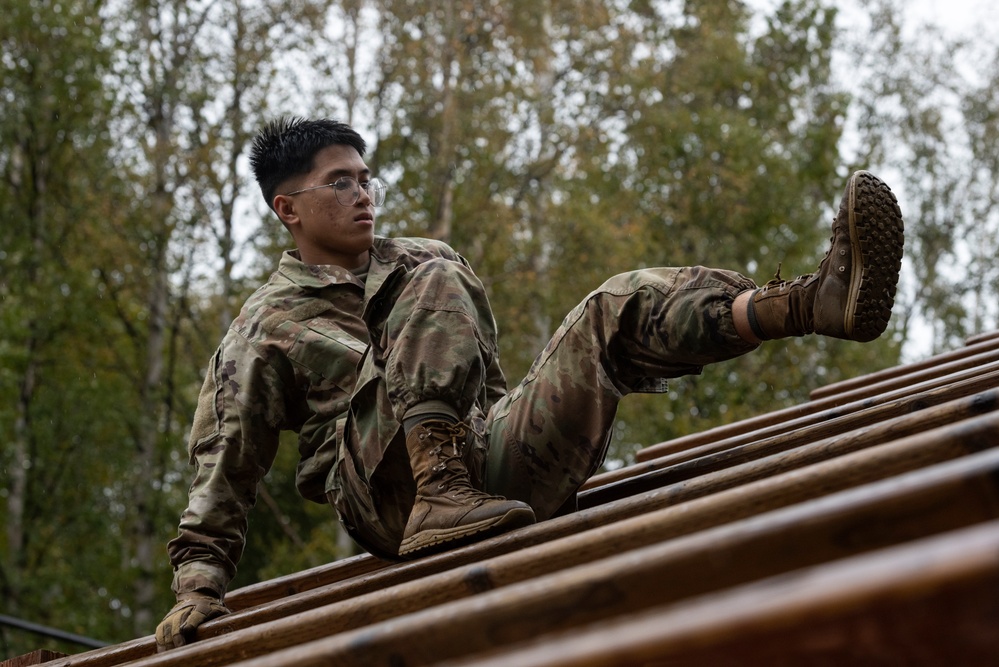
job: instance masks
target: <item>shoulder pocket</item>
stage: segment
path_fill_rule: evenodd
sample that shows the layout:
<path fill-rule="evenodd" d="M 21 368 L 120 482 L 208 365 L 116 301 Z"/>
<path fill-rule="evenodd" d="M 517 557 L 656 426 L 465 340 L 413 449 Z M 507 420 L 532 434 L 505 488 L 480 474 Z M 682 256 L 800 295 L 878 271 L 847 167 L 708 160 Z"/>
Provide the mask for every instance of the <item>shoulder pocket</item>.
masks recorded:
<path fill-rule="evenodd" d="M 334 324 L 315 320 L 303 328 L 289 351 L 289 358 L 298 366 L 323 379 L 332 381 L 343 389 L 350 392 L 357 380 L 357 367 L 367 347 L 365 343 L 348 334 Z"/>

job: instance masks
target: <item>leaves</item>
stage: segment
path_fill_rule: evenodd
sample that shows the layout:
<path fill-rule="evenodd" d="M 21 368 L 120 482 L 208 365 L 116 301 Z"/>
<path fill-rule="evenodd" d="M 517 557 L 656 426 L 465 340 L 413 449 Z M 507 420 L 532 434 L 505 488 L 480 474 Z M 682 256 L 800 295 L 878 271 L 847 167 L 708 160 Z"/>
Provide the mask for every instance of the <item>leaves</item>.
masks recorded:
<path fill-rule="evenodd" d="M 0 451 L 6 531 L 0 551 L 4 612 L 113 642 L 148 632 L 169 605 L 170 574 L 164 548 L 184 507 L 189 474 L 185 440 L 207 359 L 244 297 L 272 270 L 289 237 L 262 205 L 246 170 L 246 144 L 265 120 L 283 114 L 338 116 L 362 130 L 373 148 L 365 159 L 390 184 L 389 203 L 378 213 L 381 233 L 444 238 L 469 259 L 489 292 L 500 330 L 501 358 L 510 381 L 521 378 L 566 312 L 610 275 L 644 266 L 700 263 L 731 268 L 764 283 L 781 265 L 784 276 L 812 271 L 822 257 L 848 164 L 888 169 L 903 201 L 908 237 L 906 279 L 889 335 L 867 346 L 815 337 L 769 343 L 751 355 L 672 381 L 668 396 L 627 396 L 620 409 L 610 459 L 627 462 L 638 447 L 805 400 L 813 387 L 897 363 L 901 347 L 928 326 L 935 350 L 997 323 L 997 121 L 995 65 L 973 81 L 941 53 L 965 53 L 963 44 L 907 39 L 896 2 L 874 4 L 870 32 L 838 31 L 836 10 L 821 0 L 786 0 L 765 13 L 737 1 L 633 2 L 586 0 L 427 3 L 401 0 L 183 2 L 179 0 L 34 0 L 9 6 L 0 29 L 4 66 L 0 74 L 0 436 L 11 445 Z M 250 539 L 235 586 L 307 567 L 350 553 L 329 508 L 302 502 L 294 490 L 295 439 L 288 434 L 250 522 Z M 0 629 L 0 651 L 14 656 L 48 643 Z M 854 85 L 848 90 L 835 76 L 834 57 L 846 58 Z M 974 58 L 999 66 L 994 43 Z"/>

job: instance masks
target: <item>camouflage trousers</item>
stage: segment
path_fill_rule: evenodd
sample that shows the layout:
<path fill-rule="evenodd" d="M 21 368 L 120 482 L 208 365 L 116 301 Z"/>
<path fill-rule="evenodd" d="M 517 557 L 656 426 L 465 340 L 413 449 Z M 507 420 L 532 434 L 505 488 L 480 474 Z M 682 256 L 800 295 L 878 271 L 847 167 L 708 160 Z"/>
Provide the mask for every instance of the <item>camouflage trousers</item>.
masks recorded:
<path fill-rule="evenodd" d="M 732 301 L 739 292 L 756 287 L 751 280 L 733 272 L 702 267 L 644 269 L 611 277 L 568 314 L 524 379 L 483 413 L 479 406 L 486 403 L 485 376 L 496 355 L 496 331 L 482 285 L 471 271 L 458 262 L 433 261 L 412 270 L 396 284 L 384 287 L 380 307 L 370 308 L 371 345 L 364 359 L 348 417 L 339 434 L 341 457 L 330 476 L 328 497 L 353 538 L 375 555 L 394 558 L 415 497 L 415 486 L 400 424 L 402 415 L 415 404 L 435 400 L 454 407 L 472 428 L 465 457 L 474 482 L 487 492 L 528 503 L 541 521 L 554 515 L 601 465 L 607 449 L 618 404 L 627 393 L 666 391 L 666 378 L 699 373 L 704 365 L 736 357 L 756 347 L 737 336 L 731 316 Z"/>

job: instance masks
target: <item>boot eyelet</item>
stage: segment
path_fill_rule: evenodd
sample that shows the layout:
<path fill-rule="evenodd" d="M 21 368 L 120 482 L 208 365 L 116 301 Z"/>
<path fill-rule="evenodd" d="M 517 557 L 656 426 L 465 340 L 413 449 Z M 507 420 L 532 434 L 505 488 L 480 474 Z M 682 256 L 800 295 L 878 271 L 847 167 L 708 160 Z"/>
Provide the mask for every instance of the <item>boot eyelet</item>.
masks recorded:
<path fill-rule="evenodd" d="M 837 269 L 840 273 L 844 273 L 846 271 L 846 267 L 845 266 L 841 266 Z"/>

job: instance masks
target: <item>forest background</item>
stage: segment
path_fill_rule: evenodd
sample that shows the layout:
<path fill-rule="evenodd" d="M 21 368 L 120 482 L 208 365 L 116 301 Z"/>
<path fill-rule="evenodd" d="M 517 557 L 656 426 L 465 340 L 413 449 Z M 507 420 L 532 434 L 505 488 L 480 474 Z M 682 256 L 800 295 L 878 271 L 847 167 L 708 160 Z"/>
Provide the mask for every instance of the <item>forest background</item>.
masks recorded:
<path fill-rule="evenodd" d="M 867 346 L 815 337 L 767 344 L 757 353 L 672 382 L 668 397 L 629 396 L 621 407 L 608 465 L 625 464 L 641 446 L 802 401 L 817 386 L 962 344 L 966 335 L 997 328 L 999 197 L 999 47 L 985 28 L 969 42 L 911 22 L 899 1 L 882 0 L 851 7 L 848 22 L 831 1 L 743 2 L 732 0 L 454 0 L 2 0 L 0 28 L 0 497 L 4 531 L 0 544 L 0 613 L 113 643 L 149 633 L 172 602 L 165 544 L 174 535 L 191 475 L 185 441 L 207 360 L 245 297 L 272 271 L 291 238 L 267 211 L 247 170 L 247 145 L 264 121 L 286 114 L 334 116 L 358 127 L 370 141 L 368 163 L 391 187 L 377 227 L 383 235 L 424 235 L 447 240 L 473 264 L 489 292 L 501 331 L 501 355 L 509 380 L 518 381 L 568 309 L 611 274 L 642 266 L 702 263 L 740 270 L 758 281 L 810 271 L 822 257 L 840 192 L 852 168 L 878 170 L 895 186 L 906 218 L 907 252 L 895 314 L 885 337 Z M 329 508 L 304 502 L 294 491 L 295 439 L 290 434 L 251 514 L 249 543 L 234 587 L 352 554 Z M 0 658 L 44 647 L 77 653 L 78 647 L 0 626 Z"/>

